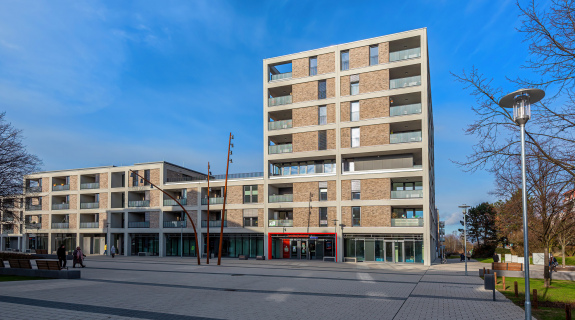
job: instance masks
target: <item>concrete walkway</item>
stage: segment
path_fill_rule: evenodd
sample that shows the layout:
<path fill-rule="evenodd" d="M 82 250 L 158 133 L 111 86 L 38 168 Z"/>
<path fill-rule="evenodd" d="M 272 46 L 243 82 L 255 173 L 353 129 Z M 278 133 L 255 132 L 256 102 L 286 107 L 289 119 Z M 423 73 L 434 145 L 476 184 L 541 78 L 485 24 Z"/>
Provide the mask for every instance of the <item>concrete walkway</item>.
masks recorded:
<path fill-rule="evenodd" d="M 51 280 L 8 282 L 0 282 L 0 307 L 3 319 L 249 319 L 400 319 L 524 319 L 523 311 L 498 293 L 496 302 L 492 302 L 492 293 L 483 290 L 482 280 L 477 275 L 478 263 L 469 263 L 470 276 L 463 275 L 463 264 L 457 263 L 427 267 L 407 264 L 393 265 L 378 263 L 334 263 L 315 261 L 292 261 L 286 260 L 256 261 L 222 260 L 223 266 L 195 265 L 196 260 L 188 258 L 120 257 L 113 259 L 109 257 L 90 257 L 86 260 L 87 268 L 82 269 L 82 280 Z"/>

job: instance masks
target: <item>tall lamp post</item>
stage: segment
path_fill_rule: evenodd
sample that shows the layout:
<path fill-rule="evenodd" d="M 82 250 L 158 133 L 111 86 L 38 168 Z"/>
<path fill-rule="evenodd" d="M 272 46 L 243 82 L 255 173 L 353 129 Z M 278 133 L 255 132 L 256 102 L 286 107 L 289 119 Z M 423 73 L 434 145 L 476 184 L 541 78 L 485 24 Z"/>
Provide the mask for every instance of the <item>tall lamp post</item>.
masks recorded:
<path fill-rule="evenodd" d="M 499 105 L 504 108 L 513 108 L 513 121 L 520 126 L 521 146 L 521 160 L 522 182 L 522 199 L 523 221 L 524 238 L 525 294 L 525 318 L 531 320 L 531 314 L 530 288 L 529 279 L 529 260 L 527 206 L 526 174 L 525 163 L 525 125 L 530 118 L 530 104 L 538 102 L 545 96 L 545 92 L 540 89 L 529 88 L 531 89 L 521 89 L 506 95 L 500 100 Z"/>
<path fill-rule="evenodd" d="M 467 208 L 471 207 L 463 203 L 463 205 L 458 207 L 463 209 L 464 221 L 464 249 L 465 269 L 465 273 L 466 277 L 468 275 L 467 260 L 467 247 L 466 236 L 467 232 L 466 223 L 466 216 Z"/>

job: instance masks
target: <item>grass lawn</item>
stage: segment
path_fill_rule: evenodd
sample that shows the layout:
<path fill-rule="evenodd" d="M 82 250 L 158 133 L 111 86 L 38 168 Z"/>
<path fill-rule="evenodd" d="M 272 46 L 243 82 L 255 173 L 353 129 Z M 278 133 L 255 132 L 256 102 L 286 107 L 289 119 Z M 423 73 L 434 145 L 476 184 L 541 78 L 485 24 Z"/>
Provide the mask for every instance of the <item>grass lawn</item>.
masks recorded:
<path fill-rule="evenodd" d="M 494 263 L 493 258 L 472 258 L 474 259 L 478 261 L 478 262 L 487 263 Z"/>
<path fill-rule="evenodd" d="M 18 276 L 4 275 L 0 275 L 0 282 L 9 281 L 15 281 L 34 280 L 46 280 L 47 278 L 36 277 Z"/>
<path fill-rule="evenodd" d="M 566 265 L 575 265 L 575 257 L 566 257 Z M 555 256 L 559 264 L 559 266 L 562 266 L 562 260 L 563 260 L 561 256 Z"/>

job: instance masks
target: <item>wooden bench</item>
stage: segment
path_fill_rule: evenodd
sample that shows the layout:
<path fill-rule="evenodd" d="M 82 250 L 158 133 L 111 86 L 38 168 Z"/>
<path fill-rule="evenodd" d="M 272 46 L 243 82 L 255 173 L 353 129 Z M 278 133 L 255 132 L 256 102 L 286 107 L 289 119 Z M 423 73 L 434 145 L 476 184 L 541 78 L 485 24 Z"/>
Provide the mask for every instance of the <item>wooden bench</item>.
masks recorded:
<path fill-rule="evenodd" d="M 32 269 L 32 267 L 30 261 L 31 260 L 15 259 L 9 259 L 9 262 L 10 268 L 30 269 Z"/>
<path fill-rule="evenodd" d="M 492 262 L 492 270 L 508 270 L 507 263 L 498 263 L 494 262 L 493 264 Z"/>
<path fill-rule="evenodd" d="M 38 249 L 34 251 L 36 252 L 34 253 L 39 254 L 48 254 L 48 250 L 44 249 Z"/>
<path fill-rule="evenodd" d="M 496 262 L 492 263 L 492 270 L 499 270 L 518 271 L 523 271 L 523 264 L 519 263 L 494 263 Z"/>
<path fill-rule="evenodd" d="M 62 270 L 62 269 L 58 260 L 36 260 L 36 263 L 39 270 L 55 270 L 57 271 Z"/>

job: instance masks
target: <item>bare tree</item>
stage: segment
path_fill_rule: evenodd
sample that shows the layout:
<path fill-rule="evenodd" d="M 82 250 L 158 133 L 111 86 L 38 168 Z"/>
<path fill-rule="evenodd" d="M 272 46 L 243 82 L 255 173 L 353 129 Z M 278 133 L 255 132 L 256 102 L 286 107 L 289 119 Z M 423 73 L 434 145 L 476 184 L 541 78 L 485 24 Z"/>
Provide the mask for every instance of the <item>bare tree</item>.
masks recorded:
<path fill-rule="evenodd" d="M 557 242 L 561 248 L 562 260 L 562 266 L 565 267 L 566 265 L 566 247 L 570 245 L 575 244 L 575 227 L 571 228 L 566 227 L 559 231 L 557 237 Z M 565 209 L 566 220 L 568 220 L 566 226 L 570 225 L 575 226 L 575 213 L 573 210 L 575 199 L 575 190 L 570 190 L 572 191 L 567 192 L 565 200 L 566 204 Z"/>

